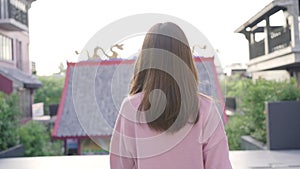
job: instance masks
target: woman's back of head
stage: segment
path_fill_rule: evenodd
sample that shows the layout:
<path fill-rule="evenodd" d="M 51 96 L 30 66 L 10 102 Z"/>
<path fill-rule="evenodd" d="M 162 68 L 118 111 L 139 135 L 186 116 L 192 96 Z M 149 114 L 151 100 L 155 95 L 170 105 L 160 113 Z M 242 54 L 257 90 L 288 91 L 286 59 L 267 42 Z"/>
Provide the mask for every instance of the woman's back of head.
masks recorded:
<path fill-rule="evenodd" d="M 151 27 L 145 37 L 141 51 L 135 65 L 134 76 L 131 83 L 130 95 L 142 92 L 144 95 L 139 107 L 139 111 L 137 115 L 140 119 L 141 112 L 144 112 L 147 123 L 150 128 L 157 131 L 162 131 L 175 132 L 179 130 L 187 123 L 196 123 L 198 120 L 199 112 L 197 89 L 198 79 L 197 70 L 195 66 L 190 48 L 185 34 L 179 26 L 171 22 L 164 23 L 159 23 Z"/>

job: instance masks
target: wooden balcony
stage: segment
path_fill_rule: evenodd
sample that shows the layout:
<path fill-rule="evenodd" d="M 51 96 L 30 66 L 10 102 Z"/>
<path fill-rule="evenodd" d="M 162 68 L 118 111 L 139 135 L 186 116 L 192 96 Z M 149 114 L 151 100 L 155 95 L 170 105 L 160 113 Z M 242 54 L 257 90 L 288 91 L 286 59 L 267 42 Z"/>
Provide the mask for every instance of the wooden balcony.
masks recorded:
<path fill-rule="evenodd" d="M 14 0 L 1 0 L 0 3 L 0 28 L 3 29 L 10 31 L 28 31 L 28 8 L 26 2 L 28 1 Z"/>
<path fill-rule="evenodd" d="M 244 34 L 249 43 L 249 59 L 247 71 L 250 72 L 254 72 L 274 70 L 287 70 L 291 73 L 295 74 L 299 68 L 300 62 L 300 40 L 299 36 L 300 32 L 299 17 L 299 11 L 298 6 L 300 6 L 300 2 L 297 0 L 273 0 L 261 10 L 247 21 L 235 30 L 236 33 L 240 33 Z M 282 21 L 274 23 L 275 20 L 279 21 L 278 18 Z"/>
<path fill-rule="evenodd" d="M 249 49 L 249 53 L 250 51 L 249 55 L 251 60 L 252 59 L 257 58 L 257 57 L 265 55 L 265 46 L 264 39 L 257 42 L 252 43 L 254 44 L 250 44 Z"/>
<path fill-rule="evenodd" d="M 269 53 L 266 53 L 265 47 L 265 39 L 263 39 L 257 42 L 253 42 L 253 43 L 249 45 L 250 55 L 249 53 L 250 59 L 252 59 L 272 53 L 288 47 L 290 46 L 291 42 L 291 32 L 289 28 L 281 27 L 274 27 L 276 28 L 271 28 L 269 34 L 269 38 L 268 48 Z M 268 37 L 264 37 L 267 38 L 268 38 Z"/>

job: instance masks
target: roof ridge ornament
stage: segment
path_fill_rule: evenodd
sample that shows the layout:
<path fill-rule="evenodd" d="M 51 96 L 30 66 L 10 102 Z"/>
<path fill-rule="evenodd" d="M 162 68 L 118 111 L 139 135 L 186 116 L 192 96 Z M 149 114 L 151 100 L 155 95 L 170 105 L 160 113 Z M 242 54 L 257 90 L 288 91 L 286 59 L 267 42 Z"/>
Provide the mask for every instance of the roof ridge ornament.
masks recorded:
<path fill-rule="evenodd" d="M 121 50 L 125 49 L 123 48 L 124 44 L 116 44 L 110 47 L 110 52 L 113 53 L 109 55 L 107 51 L 106 53 L 103 48 L 99 46 L 96 46 L 93 51 L 93 55 L 91 56 L 88 51 L 89 50 L 85 50 L 87 54 L 88 58 L 88 60 L 91 60 L 98 59 L 102 60 L 101 57 L 98 52 L 99 52 L 99 50 L 110 60 L 116 59 L 120 57 L 119 56 L 118 52 L 117 52 L 113 49 L 116 48 L 120 50 Z M 81 52 L 75 51 L 76 56 L 77 55 L 81 54 Z"/>

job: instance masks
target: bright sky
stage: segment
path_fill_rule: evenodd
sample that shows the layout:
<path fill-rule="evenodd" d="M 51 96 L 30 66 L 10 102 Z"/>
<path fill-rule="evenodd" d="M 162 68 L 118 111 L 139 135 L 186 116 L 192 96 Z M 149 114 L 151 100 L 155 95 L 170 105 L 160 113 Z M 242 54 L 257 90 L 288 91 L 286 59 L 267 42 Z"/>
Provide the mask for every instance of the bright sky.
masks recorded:
<path fill-rule="evenodd" d="M 30 41 L 29 50 L 30 60 L 36 62 L 36 66 L 38 75 L 49 75 L 58 72 L 58 67 L 61 62 L 65 64 L 68 61 L 77 61 L 78 57 L 74 51 L 76 50 L 81 51 L 84 46 L 95 33 L 105 26 L 117 20 L 130 15 L 148 13 L 158 13 L 170 15 L 185 20 L 198 28 L 206 37 L 215 49 L 219 51 L 218 56 L 223 67 L 232 63 L 247 63 L 248 59 L 248 43 L 243 34 L 233 33 L 237 28 L 244 23 L 264 7 L 273 0 L 228 0 L 224 1 L 220 0 L 199 0 L 195 1 L 187 0 L 183 1 L 159 0 L 144 1 L 138 0 L 114 1 L 108 0 L 104 1 L 94 0 L 38 0 L 33 3 L 29 12 L 29 23 Z"/>

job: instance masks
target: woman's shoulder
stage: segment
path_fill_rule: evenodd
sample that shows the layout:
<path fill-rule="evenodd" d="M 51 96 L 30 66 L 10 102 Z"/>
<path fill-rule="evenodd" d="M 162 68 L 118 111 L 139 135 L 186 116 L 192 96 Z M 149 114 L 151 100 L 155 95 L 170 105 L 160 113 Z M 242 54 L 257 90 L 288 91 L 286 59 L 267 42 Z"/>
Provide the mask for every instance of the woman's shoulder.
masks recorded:
<path fill-rule="evenodd" d="M 215 103 L 215 99 L 210 96 L 207 95 L 202 93 L 198 93 L 199 103 L 199 111 L 200 109 L 199 113 L 200 113 L 202 117 L 206 117 L 204 119 L 213 111 L 211 110 L 214 110 Z"/>
<path fill-rule="evenodd" d="M 126 96 L 123 101 L 123 104 L 128 104 L 130 103 L 132 105 L 137 105 L 138 103 L 138 106 L 140 102 L 143 98 L 143 93 L 137 93 L 135 94 Z"/>
<path fill-rule="evenodd" d="M 138 94 L 129 95 L 124 98 L 121 106 L 121 109 L 126 110 L 132 110 L 130 111 L 135 110 L 135 112 L 138 108 L 141 101 L 143 97 L 142 93 L 136 93 Z"/>
<path fill-rule="evenodd" d="M 202 102 L 206 102 L 209 103 L 207 102 L 212 103 L 213 102 L 213 98 L 212 97 L 207 95 L 203 93 L 198 92 L 198 96 L 200 104 Z"/>
<path fill-rule="evenodd" d="M 140 93 L 132 95 L 130 95 L 126 96 L 123 100 L 119 110 L 119 119 L 125 124 L 126 122 L 126 125 L 130 125 L 132 126 L 136 120 L 136 113 L 138 110 L 139 105 L 142 97 Z"/>

